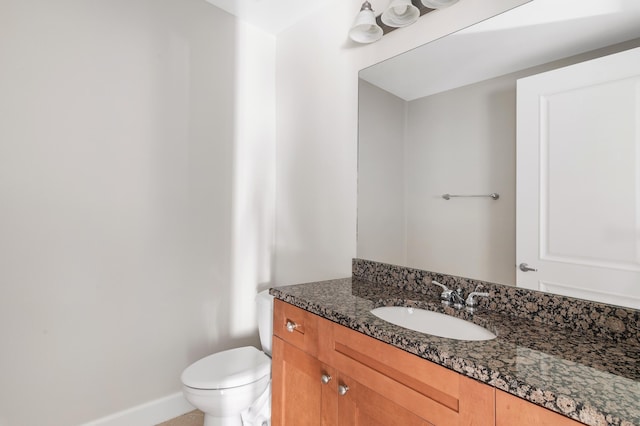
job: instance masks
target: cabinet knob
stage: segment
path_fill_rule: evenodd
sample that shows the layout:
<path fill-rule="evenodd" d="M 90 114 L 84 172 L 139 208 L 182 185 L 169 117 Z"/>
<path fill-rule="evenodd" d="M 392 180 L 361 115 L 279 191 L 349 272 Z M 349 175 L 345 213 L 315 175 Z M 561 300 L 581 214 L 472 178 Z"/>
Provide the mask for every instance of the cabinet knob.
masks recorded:
<path fill-rule="evenodd" d="M 286 328 L 288 332 L 295 332 L 293 331 L 297 328 L 297 324 L 296 323 L 289 320 L 287 320 L 286 324 Z"/>
<path fill-rule="evenodd" d="M 338 387 L 338 391 L 339 395 L 344 396 L 349 391 L 349 387 L 346 385 L 339 385 Z"/>
<path fill-rule="evenodd" d="M 330 375 L 326 374 L 322 374 L 321 378 L 321 382 L 324 384 L 328 384 L 331 381 L 332 377 Z"/>

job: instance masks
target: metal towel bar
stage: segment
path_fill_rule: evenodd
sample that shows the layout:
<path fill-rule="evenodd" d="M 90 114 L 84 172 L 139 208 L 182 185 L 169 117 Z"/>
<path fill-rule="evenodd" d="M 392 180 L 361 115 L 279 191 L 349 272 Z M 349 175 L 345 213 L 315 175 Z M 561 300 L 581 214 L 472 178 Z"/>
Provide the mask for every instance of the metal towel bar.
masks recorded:
<path fill-rule="evenodd" d="M 443 194 L 442 196 L 445 200 L 449 200 L 450 198 L 459 197 L 489 197 L 493 199 L 494 200 L 498 200 L 499 198 L 499 194 L 497 193 L 490 193 L 492 194 L 484 195 L 461 195 Z"/>

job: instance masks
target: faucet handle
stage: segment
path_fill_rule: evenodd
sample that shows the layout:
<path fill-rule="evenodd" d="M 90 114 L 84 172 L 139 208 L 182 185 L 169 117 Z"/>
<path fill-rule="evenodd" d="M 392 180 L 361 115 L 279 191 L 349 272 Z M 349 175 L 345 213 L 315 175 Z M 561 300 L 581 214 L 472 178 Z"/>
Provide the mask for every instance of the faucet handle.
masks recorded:
<path fill-rule="evenodd" d="M 432 284 L 434 284 L 439 286 L 443 289 L 443 293 L 445 291 L 450 291 L 450 289 L 445 285 L 440 283 L 435 280 L 432 280 Z"/>
<path fill-rule="evenodd" d="M 474 296 L 488 297 L 490 293 L 486 292 L 480 292 L 474 291 L 469 294 L 465 302 L 465 305 L 469 307 L 473 307 L 477 306 L 478 303 L 476 299 L 474 299 Z"/>
<path fill-rule="evenodd" d="M 441 300 L 448 302 L 450 302 L 451 296 L 451 295 L 453 291 L 450 289 L 445 285 L 438 282 L 434 280 L 432 280 L 432 284 L 434 284 L 440 286 L 443 290 L 440 296 Z"/>

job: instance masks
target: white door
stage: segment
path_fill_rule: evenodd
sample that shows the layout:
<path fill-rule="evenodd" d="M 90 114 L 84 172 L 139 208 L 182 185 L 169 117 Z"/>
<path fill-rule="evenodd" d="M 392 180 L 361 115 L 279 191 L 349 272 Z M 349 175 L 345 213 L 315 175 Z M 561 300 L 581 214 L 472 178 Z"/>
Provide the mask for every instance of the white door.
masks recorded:
<path fill-rule="evenodd" d="M 627 51 L 518 80 L 517 93 L 517 286 L 640 309 L 640 48 Z M 537 271 L 522 272 L 519 264 L 526 264 Z"/>

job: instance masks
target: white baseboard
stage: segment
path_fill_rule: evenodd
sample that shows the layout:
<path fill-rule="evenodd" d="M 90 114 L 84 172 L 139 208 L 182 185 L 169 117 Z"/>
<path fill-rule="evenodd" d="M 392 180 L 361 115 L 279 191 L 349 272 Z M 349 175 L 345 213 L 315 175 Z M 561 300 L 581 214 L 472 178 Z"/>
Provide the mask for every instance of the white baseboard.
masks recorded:
<path fill-rule="evenodd" d="M 181 392 L 175 394 L 145 403 L 84 424 L 81 426 L 153 426 L 196 409 L 188 403 Z"/>

